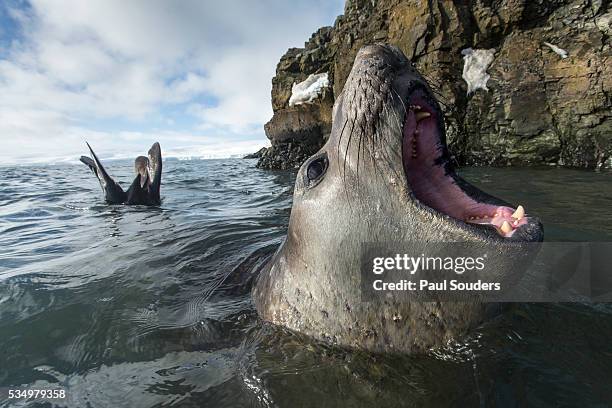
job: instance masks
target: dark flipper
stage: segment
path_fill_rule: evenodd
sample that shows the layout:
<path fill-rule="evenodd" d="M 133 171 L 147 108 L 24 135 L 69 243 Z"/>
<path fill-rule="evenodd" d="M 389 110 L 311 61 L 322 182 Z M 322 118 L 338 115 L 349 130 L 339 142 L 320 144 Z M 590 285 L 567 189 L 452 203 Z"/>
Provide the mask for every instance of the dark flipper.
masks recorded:
<path fill-rule="evenodd" d="M 151 200 L 159 205 L 161 203 L 160 194 L 161 181 L 162 173 L 162 162 L 161 149 L 159 143 L 155 142 L 149 150 L 148 152 L 149 162 L 149 174 L 151 178 L 151 183 L 149 187 L 149 195 Z"/>
<path fill-rule="evenodd" d="M 92 170 L 99 180 L 103 191 L 104 191 L 106 201 L 111 204 L 120 204 L 125 202 L 127 198 L 127 195 L 119 185 L 110 177 L 93 151 L 90 145 L 86 143 L 94 160 L 88 157 L 82 156 L 80 160 Z"/>
<path fill-rule="evenodd" d="M 89 157 L 85 156 L 81 156 L 80 159 L 81 162 L 87 165 L 94 174 L 97 178 L 98 176 L 97 169 L 94 161 Z"/>

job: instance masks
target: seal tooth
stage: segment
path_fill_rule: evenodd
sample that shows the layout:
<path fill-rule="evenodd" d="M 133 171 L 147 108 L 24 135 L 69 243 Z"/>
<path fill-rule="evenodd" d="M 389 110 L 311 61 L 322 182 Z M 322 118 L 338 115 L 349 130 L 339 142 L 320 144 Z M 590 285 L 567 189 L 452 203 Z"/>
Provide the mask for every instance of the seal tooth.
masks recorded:
<path fill-rule="evenodd" d="M 504 221 L 501 226 L 500 228 L 503 233 L 507 234 L 512 231 L 512 228 L 510 224 L 506 221 Z"/>
<path fill-rule="evenodd" d="M 512 217 L 518 220 L 521 220 L 524 216 L 525 214 L 524 207 L 521 205 L 520 204 L 512 215 Z"/>
<path fill-rule="evenodd" d="M 431 116 L 432 115 L 428 112 L 424 111 L 420 111 L 415 114 L 415 118 L 417 122 L 421 121 L 422 120 Z"/>

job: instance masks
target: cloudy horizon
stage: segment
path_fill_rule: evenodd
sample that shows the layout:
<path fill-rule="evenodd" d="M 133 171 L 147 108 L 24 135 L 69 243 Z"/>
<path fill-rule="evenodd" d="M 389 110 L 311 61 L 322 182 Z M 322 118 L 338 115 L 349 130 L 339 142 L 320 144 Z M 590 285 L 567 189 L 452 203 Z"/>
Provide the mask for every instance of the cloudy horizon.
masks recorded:
<path fill-rule="evenodd" d="M 160 141 L 165 157 L 230 157 L 255 151 L 268 144 L 262 126 L 272 115 L 270 98 L 271 82 L 278 61 L 289 47 L 300 47 L 319 27 L 332 24 L 343 8 L 344 0 L 286 1 L 272 0 L 255 3 L 244 0 L 208 4 L 198 0 L 171 2 L 160 0 L 137 0 L 126 2 L 115 0 L 10 0 L 0 4 L 0 133 L 2 141 L 0 164 L 73 161 L 86 152 L 85 140 L 89 141 L 101 158 L 126 158 L 146 152 L 154 141 Z"/>

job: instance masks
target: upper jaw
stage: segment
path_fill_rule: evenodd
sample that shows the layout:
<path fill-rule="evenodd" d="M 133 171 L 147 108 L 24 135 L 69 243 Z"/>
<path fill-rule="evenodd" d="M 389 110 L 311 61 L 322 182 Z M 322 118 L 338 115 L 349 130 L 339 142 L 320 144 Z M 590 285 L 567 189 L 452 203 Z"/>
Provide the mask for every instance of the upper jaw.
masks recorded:
<path fill-rule="evenodd" d="M 409 89 L 405 98 L 406 112 L 402 140 L 402 160 L 408 188 L 412 192 L 411 197 L 436 215 L 443 217 L 468 233 L 498 241 L 541 241 L 543 236 L 542 225 L 537 218 L 527 215 L 523 206 L 514 207 L 497 198 L 485 193 L 463 180 L 456 174 L 450 161 L 445 139 L 443 113 L 426 86 L 418 83 Z"/>

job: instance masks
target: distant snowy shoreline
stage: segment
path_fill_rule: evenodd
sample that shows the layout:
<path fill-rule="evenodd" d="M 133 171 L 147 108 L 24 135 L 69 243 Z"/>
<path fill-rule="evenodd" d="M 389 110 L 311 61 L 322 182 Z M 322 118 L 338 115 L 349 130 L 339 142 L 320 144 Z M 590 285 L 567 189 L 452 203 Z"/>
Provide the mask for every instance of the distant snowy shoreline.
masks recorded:
<path fill-rule="evenodd" d="M 18 163 L 0 163 L 0 168 L 15 167 L 47 166 L 68 165 L 82 165 L 77 156 L 69 158 L 50 159 L 38 161 L 25 161 Z M 211 155 L 207 156 L 167 156 L 163 157 L 163 161 L 189 161 L 212 160 L 218 160 L 241 159 L 246 155 L 253 152 L 247 152 L 239 154 L 234 154 L 227 156 L 220 155 L 220 156 Z M 101 158 L 102 161 L 111 163 L 113 162 L 132 161 L 138 155 L 130 156 L 120 156 Z"/>
<path fill-rule="evenodd" d="M 268 147 L 270 142 L 263 140 L 261 141 L 239 141 L 225 145 L 175 147 L 164 150 L 164 145 L 162 141 L 162 154 L 164 161 L 168 159 L 180 161 L 242 158 L 246 155 L 259 150 L 263 147 Z M 80 155 L 88 155 L 87 151 L 85 147 L 80 154 L 76 153 L 59 157 L 31 157 L 15 159 L 14 161 L 6 162 L 0 161 L 0 167 L 7 167 L 41 165 L 81 164 L 79 160 Z M 143 151 L 131 151 L 115 153 L 110 153 L 104 150 L 104 145 L 97 143 L 92 146 L 96 148 L 100 145 L 100 151 L 96 150 L 96 152 L 102 161 L 112 161 L 133 160 L 138 156 L 147 153 L 143 146 Z"/>

